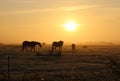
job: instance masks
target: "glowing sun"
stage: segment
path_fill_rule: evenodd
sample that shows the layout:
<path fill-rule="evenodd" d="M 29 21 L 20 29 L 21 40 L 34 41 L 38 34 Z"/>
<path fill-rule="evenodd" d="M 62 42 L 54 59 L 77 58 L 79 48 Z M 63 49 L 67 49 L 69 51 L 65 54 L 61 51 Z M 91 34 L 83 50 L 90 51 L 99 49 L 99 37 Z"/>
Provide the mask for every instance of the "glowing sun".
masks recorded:
<path fill-rule="evenodd" d="M 72 21 L 70 21 L 65 24 L 64 25 L 65 29 L 68 31 L 72 31 L 76 30 L 76 28 L 78 24 L 76 24 Z"/>

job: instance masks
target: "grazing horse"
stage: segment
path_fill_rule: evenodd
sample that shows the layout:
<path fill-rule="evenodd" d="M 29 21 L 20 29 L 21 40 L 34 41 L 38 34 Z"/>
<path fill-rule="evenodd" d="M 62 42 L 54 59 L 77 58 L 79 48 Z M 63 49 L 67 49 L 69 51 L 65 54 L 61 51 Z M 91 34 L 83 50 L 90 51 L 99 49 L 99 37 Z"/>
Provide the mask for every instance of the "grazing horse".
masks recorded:
<path fill-rule="evenodd" d="M 52 44 L 52 51 L 54 51 L 55 49 L 55 52 L 57 47 L 59 47 L 59 51 L 61 51 L 62 47 L 64 42 L 62 41 L 57 41 L 59 42 L 54 41 Z"/>
<path fill-rule="evenodd" d="M 31 51 L 30 49 L 31 52 L 33 48 L 35 53 L 35 46 L 38 45 L 41 47 L 42 47 L 41 43 L 40 42 L 32 41 L 23 41 L 22 46 L 22 50 L 23 52 L 25 48 L 26 52 L 27 50 L 28 52 L 27 47 L 31 47 Z"/>
<path fill-rule="evenodd" d="M 72 44 L 72 50 L 75 50 L 76 46 L 75 44 Z"/>

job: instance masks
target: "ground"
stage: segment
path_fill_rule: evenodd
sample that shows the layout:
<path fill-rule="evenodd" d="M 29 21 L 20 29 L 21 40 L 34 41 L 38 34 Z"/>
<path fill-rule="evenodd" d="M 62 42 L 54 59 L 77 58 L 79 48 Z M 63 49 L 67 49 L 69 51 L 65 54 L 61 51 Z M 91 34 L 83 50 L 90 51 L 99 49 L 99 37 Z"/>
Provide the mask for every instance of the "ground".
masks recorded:
<path fill-rule="evenodd" d="M 22 52 L 21 50 L 21 46 L 19 45 L 1 45 L 0 48 L 0 80 L 5 80 L 5 77 L 7 77 L 8 71 L 8 57 L 10 58 L 9 61 L 9 74 L 11 79 L 22 81 L 46 81 L 119 81 L 120 74 L 118 73 L 119 69 L 120 68 L 115 69 L 111 66 L 115 66 L 114 65 L 111 61 L 112 60 L 117 64 L 119 65 L 120 63 L 120 46 L 118 45 L 106 45 L 108 46 L 100 45 L 86 45 L 88 46 L 78 45 L 76 46 L 76 50 L 73 51 L 71 45 L 64 45 L 61 53 L 63 54 L 60 56 L 57 55 L 57 52 L 53 53 L 53 55 L 50 55 L 51 47 L 50 45 L 44 45 L 42 48 L 36 47 L 36 52 Z M 118 70 L 117 72 L 115 71 Z"/>

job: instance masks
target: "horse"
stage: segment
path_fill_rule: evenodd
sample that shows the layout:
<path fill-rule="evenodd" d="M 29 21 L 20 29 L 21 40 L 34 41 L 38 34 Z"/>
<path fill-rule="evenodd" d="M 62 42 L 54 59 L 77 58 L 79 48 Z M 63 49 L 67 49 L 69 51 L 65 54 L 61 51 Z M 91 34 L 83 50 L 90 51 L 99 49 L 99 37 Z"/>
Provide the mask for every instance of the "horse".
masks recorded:
<path fill-rule="evenodd" d="M 59 51 L 63 50 L 62 49 L 62 47 L 64 43 L 64 41 L 57 41 L 59 42 L 54 41 L 52 44 L 52 51 L 54 51 L 55 49 L 55 52 L 57 47 L 59 47 Z"/>
<path fill-rule="evenodd" d="M 72 44 L 72 50 L 75 50 L 76 46 L 75 44 Z"/>
<path fill-rule="evenodd" d="M 23 52 L 25 48 L 26 52 L 27 50 L 28 52 L 27 47 L 31 47 L 31 50 L 30 51 L 34 50 L 35 53 L 35 46 L 38 45 L 41 47 L 42 47 L 41 43 L 40 42 L 32 41 L 23 41 L 22 46 L 22 50 Z"/>

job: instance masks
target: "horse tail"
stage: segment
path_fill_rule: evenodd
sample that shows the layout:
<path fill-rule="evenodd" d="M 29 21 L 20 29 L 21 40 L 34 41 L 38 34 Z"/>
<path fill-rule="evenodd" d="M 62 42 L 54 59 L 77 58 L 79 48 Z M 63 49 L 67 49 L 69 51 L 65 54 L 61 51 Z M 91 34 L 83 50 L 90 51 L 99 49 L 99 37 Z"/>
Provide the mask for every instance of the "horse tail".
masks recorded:
<path fill-rule="evenodd" d="M 53 44 L 51 50 L 54 51 L 54 46 Z"/>
<path fill-rule="evenodd" d="M 22 46 L 22 50 L 23 52 L 26 46 L 26 42 L 28 41 L 23 41 Z"/>
<path fill-rule="evenodd" d="M 54 51 L 54 43 L 53 41 L 51 50 Z"/>
<path fill-rule="evenodd" d="M 75 50 L 76 46 L 75 44 L 72 44 L 72 49 Z"/>
<path fill-rule="evenodd" d="M 22 53 L 24 50 L 24 44 L 22 44 Z"/>

